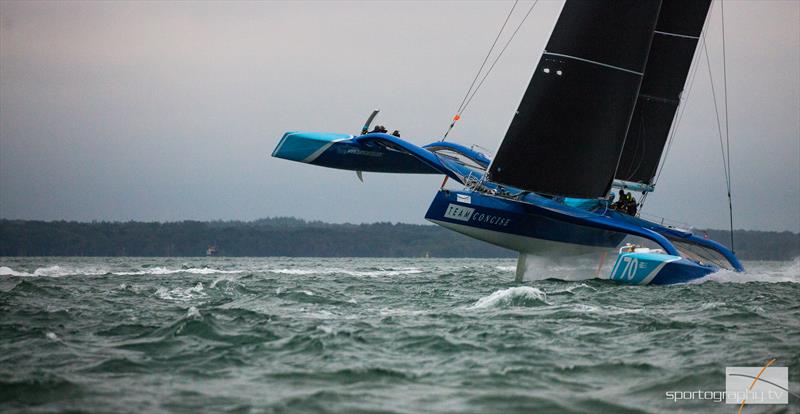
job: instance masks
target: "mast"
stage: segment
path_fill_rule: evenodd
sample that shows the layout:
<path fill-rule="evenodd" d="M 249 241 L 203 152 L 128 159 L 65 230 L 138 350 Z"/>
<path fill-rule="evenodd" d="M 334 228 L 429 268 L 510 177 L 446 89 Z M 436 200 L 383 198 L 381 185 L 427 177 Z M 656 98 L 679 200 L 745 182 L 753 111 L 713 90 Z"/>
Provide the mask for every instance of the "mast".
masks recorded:
<path fill-rule="evenodd" d="M 628 128 L 637 99 L 661 4 L 661 0 L 567 0 L 522 100 L 488 173 L 488 178 L 495 182 L 541 193 L 588 198 L 604 197 L 610 188 L 623 148 Z"/>

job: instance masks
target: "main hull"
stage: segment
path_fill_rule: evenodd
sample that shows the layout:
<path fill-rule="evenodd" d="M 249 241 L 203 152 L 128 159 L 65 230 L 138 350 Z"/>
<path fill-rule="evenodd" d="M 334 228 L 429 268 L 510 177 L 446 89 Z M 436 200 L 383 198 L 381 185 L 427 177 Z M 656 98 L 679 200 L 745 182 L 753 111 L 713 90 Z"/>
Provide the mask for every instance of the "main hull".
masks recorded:
<path fill-rule="evenodd" d="M 621 283 L 642 285 L 683 283 L 703 277 L 721 269 L 713 264 L 698 262 L 682 257 L 666 238 L 644 228 L 637 231 L 627 222 L 616 224 L 613 218 L 602 214 L 567 208 L 559 211 L 555 202 L 532 203 L 489 195 L 473 191 L 440 190 L 434 198 L 424 218 L 438 225 L 479 240 L 519 252 L 520 258 L 517 268 L 517 279 L 521 280 L 533 258 L 546 258 L 546 263 L 571 264 L 557 267 L 566 272 L 566 276 L 552 274 L 553 269 L 539 270 L 549 277 L 556 277 L 573 280 L 579 278 L 575 276 L 576 264 L 582 263 L 583 278 L 607 278 Z M 669 252 L 659 249 L 658 253 L 618 252 L 618 246 L 630 235 L 637 236 L 651 236 L 651 239 Z"/>
<path fill-rule="evenodd" d="M 426 214 L 425 219 L 444 227 L 483 241 L 523 253 L 553 256 L 576 256 L 609 251 L 616 248 L 627 234 L 586 226 L 577 225 L 545 216 L 532 206 L 521 202 L 488 196 L 474 192 L 462 192 L 443 190 L 437 193 Z"/>

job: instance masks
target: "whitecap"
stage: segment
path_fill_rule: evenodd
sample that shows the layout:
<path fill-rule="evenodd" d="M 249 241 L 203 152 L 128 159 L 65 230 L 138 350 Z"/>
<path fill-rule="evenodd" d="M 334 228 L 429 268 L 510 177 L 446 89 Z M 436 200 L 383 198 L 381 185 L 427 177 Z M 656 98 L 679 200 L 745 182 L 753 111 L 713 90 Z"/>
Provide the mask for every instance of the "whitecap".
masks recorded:
<path fill-rule="evenodd" d="M 9 267 L 4 266 L 0 266 L 0 276 L 33 276 L 29 273 L 23 272 L 18 272 L 13 269 Z"/>
<path fill-rule="evenodd" d="M 579 289 L 588 289 L 593 291 L 597 291 L 597 289 L 584 283 L 580 283 L 580 284 L 573 286 L 568 287 L 565 289 L 557 290 L 549 292 L 547 292 L 548 295 L 571 294 L 572 294 L 574 290 Z"/>
<path fill-rule="evenodd" d="M 221 282 L 226 282 L 230 284 L 225 286 L 225 290 L 228 291 L 231 289 L 230 283 L 235 283 L 240 285 L 244 285 L 240 282 L 238 282 L 236 276 L 226 275 L 216 278 L 208 287 L 213 289 L 217 287 L 217 285 Z"/>
<path fill-rule="evenodd" d="M 4 266 L 0 267 L 0 275 L 7 276 L 21 276 L 28 277 L 32 276 L 39 277 L 60 277 L 72 275 L 82 276 L 89 275 L 102 275 L 108 273 L 107 269 L 96 267 L 77 268 L 58 265 L 50 265 L 52 266 L 40 267 L 38 268 L 31 273 L 14 271 L 14 269 Z"/>
<path fill-rule="evenodd" d="M 203 317 L 197 307 L 193 306 L 191 306 L 187 311 L 187 313 L 186 318 L 191 319 L 199 319 Z"/>
<path fill-rule="evenodd" d="M 197 298 L 206 297 L 206 296 L 202 282 L 198 282 L 194 287 L 188 288 L 176 288 L 169 290 L 164 287 L 160 287 L 156 290 L 155 295 L 160 298 L 166 300 L 188 301 Z"/>
<path fill-rule="evenodd" d="M 394 276 L 398 276 L 423 273 L 424 271 L 418 268 L 380 269 L 382 270 L 363 271 L 335 268 L 307 269 L 299 268 L 297 269 L 283 268 L 281 269 L 270 269 L 269 272 L 273 273 L 295 275 L 311 275 L 316 274 L 320 275 L 341 274 L 359 277 L 371 277 Z"/>
<path fill-rule="evenodd" d="M 54 341 L 58 341 L 60 339 L 55 333 L 51 332 L 47 332 L 45 336 L 49 339 Z"/>
<path fill-rule="evenodd" d="M 243 273 L 245 270 L 224 270 L 209 268 L 193 268 L 171 269 L 163 267 L 155 267 L 138 271 L 116 272 L 112 273 L 115 275 L 168 275 L 180 273 L 185 273 L 205 275 L 214 274 L 234 274 Z"/>
<path fill-rule="evenodd" d="M 700 310 L 707 310 L 716 309 L 722 307 L 723 307 L 727 304 L 724 302 L 705 302 L 707 303 L 703 303 L 700 307 Z"/>
<path fill-rule="evenodd" d="M 625 308 L 613 306 L 597 306 L 579 303 L 579 304 L 570 305 L 566 308 L 575 312 L 584 313 L 610 315 L 635 314 L 642 313 L 644 309 L 640 308 Z"/>
<path fill-rule="evenodd" d="M 540 289 L 528 286 L 518 286 L 497 291 L 485 297 L 481 298 L 469 308 L 475 309 L 511 306 L 516 306 L 528 304 L 532 302 L 549 304 L 546 300 L 546 293 Z"/>

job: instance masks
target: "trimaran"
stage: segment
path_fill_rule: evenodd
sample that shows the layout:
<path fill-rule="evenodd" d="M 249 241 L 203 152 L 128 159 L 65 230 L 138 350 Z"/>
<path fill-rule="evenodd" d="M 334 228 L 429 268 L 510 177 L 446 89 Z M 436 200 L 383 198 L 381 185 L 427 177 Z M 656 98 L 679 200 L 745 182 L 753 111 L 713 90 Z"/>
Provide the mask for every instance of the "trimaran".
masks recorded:
<path fill-rule="evenodd" d="M 712 0 L 567 0 L 562 10 L 517 111 L 494 158 L 466 146 L 441 140 L 421 147 L 384 132 L 367 132 L 377 111 L 370 116 L 360 135 L 308 132 L 286 132 L 271 156 L 332 168 L 372 172 L 442 174 L 460 183 L 459 189 L 439 188 L 426 214 L 426 220 L 465 235 L 519 252 L 517 279 L 521 280 L 533 258 L 593 257 L 606 274 L 600 276 L 624 283 L 645 285 L 683 283 L 720 270 L 744 271 L 733 251 L 712 240 L 611 208 L 609 197 L 617 187 L 645 194 L 654 190 L 654 181 Z M 607 254 L 616 254 L 616 261 L 603 266 Z"/>

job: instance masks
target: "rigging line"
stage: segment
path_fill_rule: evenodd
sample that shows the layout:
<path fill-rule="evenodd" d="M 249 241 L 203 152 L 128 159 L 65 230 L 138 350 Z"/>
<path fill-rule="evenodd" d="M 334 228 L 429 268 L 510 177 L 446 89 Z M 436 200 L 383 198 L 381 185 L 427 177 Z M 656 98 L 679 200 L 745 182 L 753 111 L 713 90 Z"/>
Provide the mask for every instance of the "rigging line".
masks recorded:
<path fill-rule="evenodd" d="M 477 81 L 483 70 L 488 60 L 507 24 L 519 0 L 516 0 L 512 6 L 494 41 L 491 46 L 474 78 L 461 102 L 457 111 L 457 113 L 461 113 L 462 110 L 467 99 L 472 91 L 473 87 Z"/>
<path fill-rule="evenodd" d="M 484 83 L 491 72 L 495 66 L 499 61 L 505 51 L 513 40 L 516 35 L 520 29 L 535 7 L 539 0 L 535 0 L 523 18 L 517 26 L 514 31 L 501 50 L 475 89 L 462 110 L 462 113 L 466 111 L 467 108 L 474 98 L 481 87 Z"/>
<path fill-rule="evenodd" d="M 684 114 L 695 82 L 697 72 L 700 66 L 699 54 L 702 52 L 699 44 L 695 51 L 693 59 L 694 64 L 690 75 L 688 79 L 688 88 L 685 98 L 679 98 L 679 108 L 674 126 L 668 138 L 667 145 L 656 176 L 653 185 L 657 183 L 665 167 L 667 158 L 670 151 Z M 702 47 L 705 47 L 704 37 L 701 37 L 698 43 L 703 43 Z"/>
<path fill-rule="evenodd" d="M 727 167 L 728 175 L 727 186 L 729 205 L 730 232 L 731 250 L 735 254 L 734 247 L 732 197 L 731 193 L 732 179 L 730 147 L 729 128 L 728 105 L 727 79 L 726 62 L 725 30 L 724 19 L 724 1 L 720 0 L 721 19 L 722 41 L 723 67 L 724 108 L 725 116 L 726 149 L 727 153 Z"/>
<path fill-rule="evenodd" d="M 473 87 L 478 79 L 484 68 L 499 39 L 512 15 L 519 0 L 515 0 L 515 1 L 510 10 L 497 35 L 493 42 L 482 63 L 460 104 L 455 114 L 460 115 L 467 99 L 472 91 Z M 450 126 L 444 135 L 442 141 L 444 141 L 460 116 L 456 116 Z"/>
<path fill-rule="evenodd" d="M 718 133 L 720 142 L 720 146 L 723 160 L 723 168 L 725 173 L 727 192 L 729 203 L 730 237 L 731 245 L 731 250 L 735 255 L 733 235 L 733 221 L 731 189 L 730 165 L 730 161 L 728 157 L 729 153 L 723 144 L 723 139 L 718 107 L 714 87 L 709 55 L 704 41 L 704 48 L 708 69 L 709 76 L 711 81 L 712 96 L 714 100 L 716 118 L 718 127 Z M 725 66 L 725 60 L 723 54 L 723 69 Z M 724 25 L 722 35 L 724 45 Z M 724 23 L 724 12 L 721 19 Z M 720 0 L 721 11 L 723 2 Z"/>
<path fill-rule="evenodd" d="M 718 133 L 723 161 L 724 177 L 725 175 L 726 184 L 727 186 L 728 179 L 728 175 L 726 155 L 723 141 L 721 125 L 715 91 L 709 56 L 707 48 L 704 41 L 704 50 L 707 64 L 708 72 L 711 83 L 712 98 L 713 98 L 715 110 L 716 120 L 718 128 Z"/>

